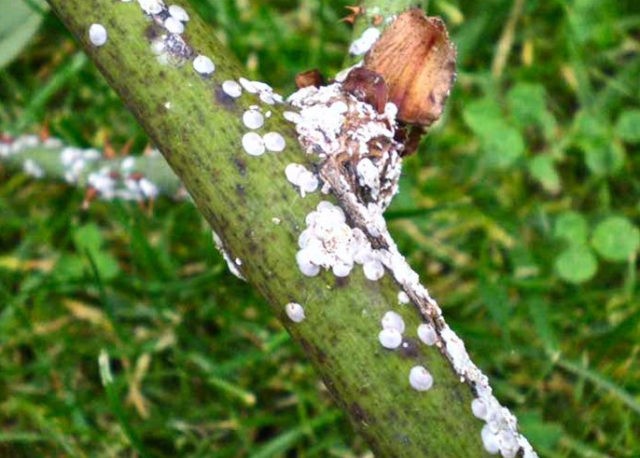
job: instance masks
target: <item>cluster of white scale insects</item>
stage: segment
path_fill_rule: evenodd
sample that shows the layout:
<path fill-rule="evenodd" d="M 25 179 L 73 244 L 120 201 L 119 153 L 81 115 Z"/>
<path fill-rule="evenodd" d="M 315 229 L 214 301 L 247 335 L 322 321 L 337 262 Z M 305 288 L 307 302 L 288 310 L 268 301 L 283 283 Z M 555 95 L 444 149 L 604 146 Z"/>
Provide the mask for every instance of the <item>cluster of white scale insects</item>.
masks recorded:
<path fill-rule="evenodd" d="M 509 410 L 501 406 L 493 395 L 486 376 L 473 364 L 461 340 L 447 325 L 436 302 L 430 296 L 395 245 L 388 232 L 382 214 L 396 192 L 400 171 L 400 153 L 402 146 L 394 141 L 397 108 L 389 102 L 382 113 L 342 90 L 341 77 L 337 77 L 335 83 L 320 88 L 306 87 L 289 97 L 290 110 L 283 113 L 284 118 L 294 123 L 302 149 L 315 159 L 316 169 L 310 170 L 301 164 L 289 164 L 282 172 L 303 196 L 320 188 L 323 193 L 339 193 L 326 182 L 319 171 L 328 163 L 340 171 L 341 205 L 350 212 L 348 217 L 340 206 L 324 200 L 306 218 L 306 227 L 298 237 L 297 263 L 303 275 L 316 276 L 323 268 L 339 278 L 347 275 L 360 264 L 367 279 L 374 281 L 380 279 L 387 269 L 402 288 L 398 296 L 399 303 L 422 302 L 426 305 L 431 322 L 422 324 L 412 332 L 426 345 L 435 345 L 449 361 L 461 380 L 471 386 L 476 396 L 471 405 L 471 412 L 486 423 L 480 432 L 484 448 L 490 453 L 512 458 L 520 455 L 528 458 L 537 456 L 526 439 L 518 433 L 516 420 Z M 212 59 L 194 52 L 181 37 L 189 17 L 181 7 L 173 5 L 167 7 L 162 0 L 137 0 L 143 11 L 160 29 L 150 46 L 161 63 L 181 65 L 190 61 L 195 71 L 203 78 L 210 78 L 217 69 Z M 273 115 L 268 108 L 264 112 L 260 105 L 250 105 L 241 117 L 246 130 L 239 142 L 249 156 L 260 156 L 269 151 L 277 153 L 286 147 L 284 137 L 276 132 L 261 132 L 265 119 Z M 219 87 L 227 96 L 237 100 L 245 91 L 256 96 L 266 107 L 284 102 L 267 84 L 241 79 L 224 81 Z M 379 340 L 383 347 L 393 350 L 403 345 L 404 322 L 400 314 L 389 310 L 382 318 Z M 414 366 L 409 371 L 408 382 L 416 391 L 428 391 L 436 382 L 424 366 Z M 352 55 L 364 55 L 380 36 L 380 29 L 368 28 L 352 45 L 350 51 Z M 306 317 L 303 306 L 291 301 L 284 307 L 287 315 L 295 323 L 302 323 Z M 104 46 L 107 37 L 106 28 L 94 25 L 88 32 L 95 46 Z M 239 259 L 225 256 L 236 272 L 241 263 Z M 384 248 L 374 249 L 370 241 L 372 237 L 384 242 Z M 359 226 L 352 224 L 355 219 L 351 212 L 358 213 Z"/>

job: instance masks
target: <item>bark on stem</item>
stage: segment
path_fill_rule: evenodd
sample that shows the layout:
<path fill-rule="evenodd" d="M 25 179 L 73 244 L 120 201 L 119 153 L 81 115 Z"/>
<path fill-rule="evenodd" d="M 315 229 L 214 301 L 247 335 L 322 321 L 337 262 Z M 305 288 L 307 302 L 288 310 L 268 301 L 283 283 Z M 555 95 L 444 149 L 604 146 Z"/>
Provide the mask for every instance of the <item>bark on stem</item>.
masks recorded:
<path fill-rule="evenodd" d="M 430 456 L 451 457 L 484 455 L 480 432 L 483 423 L 470 415 L 471 389 L 460 380 L 436 348 L 419 344 L 415 331 L 421 319 L 415 308 L 398 305 L 398 287 L 389 274 L 376 283 L 366 279 L 358 267 L 344 280 L 327 271 L 312 279 L 301 275 L 295 261 L 297 237 L 305 225 L 304 218 L 322 198 L 316 193 L 302 199 L 283 175 L 287 163 L 309 161 L 298 144 L 293 125 L 284 120 L 281 106 L 262 107 L 273 112 L 260 132 L 277 131 L 287 140 L 284 152 L 252 157 L 243 150 L 242 137 L 249 130 L 243 125 L 242 114 L 250 105 L 261 104 L 256 95 L 245 93 L 237 100 L 222 91 L 221 83 L 241 77 L 241 67 L 215 38 L 213 33 L 193 12 L 182 36 L 195 53 L 211 57 L 217 70 L 207 79 L 192 68 L 193 56 L 186 57 L 182 66 L 159 63 L 149 46 L 158 33 L 136 2 L 118 2 L 111 0 L 48 0 L 53 9 L 83 45 L 89 55 L 140 122 L 189 191 L 197 207 L 216 232 L 250 284 L 258 289 L 314 364 L 331 392 L 378 456 L 409 457 Z M 405 334 L 408 347 L 393 351 L 384 350 L 378 342 L 381 316 L 392 309 L 401 314 L 408 328 Z M 408 383 L 409 368 L 419 364 L 428 367 L 436 383 L 429 392 L 414 391 Z M 296 302 L 304 305 L 306 320 L 293 324 L 285 315 L 285 303 Z M 88 32 L 94 22 L 105 26 L 109 38 L 103 46 L 92 46 Z"/>

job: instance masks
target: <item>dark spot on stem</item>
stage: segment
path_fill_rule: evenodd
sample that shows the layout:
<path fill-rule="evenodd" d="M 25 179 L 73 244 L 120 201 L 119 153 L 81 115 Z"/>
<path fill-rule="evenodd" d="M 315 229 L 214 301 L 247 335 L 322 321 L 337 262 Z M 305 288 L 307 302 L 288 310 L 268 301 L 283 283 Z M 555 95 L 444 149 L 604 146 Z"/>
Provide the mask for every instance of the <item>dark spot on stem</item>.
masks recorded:
<path fill-rule="evenodd" d="M 233 160 L 234 164 L 236 167 L 241 176 L 246 176 L 247 170 L 247 166 L 246 162 L 242 159 L 238 157 L 234 157 Z"/>
<path fill-rule="evenodd" d="M 370 424 L 370 420 L 368 415 L 361 405 L 356 402 L 352 402 L 348 407 L 351 416 L 357 423 L 364 424 Z"/>
<path fill-rule="evenodd" d="M 313 357 L 318 363 L 323 364 L 327 363 L 327 355 L 318 347 L 314 345 L 304 338 L 300 338 L 299 341 L 305 352 Z"/>
<path fill-rule="evenodd" d="M 406 337 L 402 342 L 399 348 L 400 355 L 406 358 L 414 359 L 418 357 L 420 353 L 419 350 L 419 344 L 414 338 Z"/>
<path fill-rule="evenodd" d="M 221 86 L 217 86 L 215 90 L 215 95 L 216 101 L 226 109 L 231 110 L 236 107 L 236 103 L 234 98 L 230 96 L 223 90 Z"/>
<path fill-rule="evenodd" d="M 152 41 L 160 36 L 160 35 L 162 28 L 157 25 L 157 24 L 153 23 L 148 26 L 145 30 L 145 37 L 150 41 Z"/>
<path fill-rule="evenodd" d="M 349 284 L 349 276 L 344 276 L 346 277 L 335 277 L 335 286 L 338 288 L 343 288 L 348 286 Z"/>

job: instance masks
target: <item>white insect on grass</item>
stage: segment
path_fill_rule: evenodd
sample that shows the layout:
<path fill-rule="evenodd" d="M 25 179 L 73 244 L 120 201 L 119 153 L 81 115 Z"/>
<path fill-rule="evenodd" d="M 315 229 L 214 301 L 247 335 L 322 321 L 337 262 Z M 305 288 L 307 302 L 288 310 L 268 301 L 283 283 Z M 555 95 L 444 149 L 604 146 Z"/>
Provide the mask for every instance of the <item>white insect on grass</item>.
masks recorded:
<path fill-rule="evenodd" d="M 286 304 L 285 311 L 290 320 L 296 323 L 300 323 L 306 319 L 304 308 L 300 304 L 293 302 Z"/>
<path fill-rule="evenodd" d="M 212 60 L 208 57 L 203 55 L 199 55 L 194 58 L 193 63 L 193 67 L 195 71 L 201 75 L 206 76 L 211 75 L 215 70 L 215 65 Z"/>
<path fill-rule="evenodd" d="M 97 47 L 103 46 L 107 42 L 108 36 L 107 29 L 101 24 L 95 23 L 90 26 L 88 31 L 89 39 L 92 44 Z"/>

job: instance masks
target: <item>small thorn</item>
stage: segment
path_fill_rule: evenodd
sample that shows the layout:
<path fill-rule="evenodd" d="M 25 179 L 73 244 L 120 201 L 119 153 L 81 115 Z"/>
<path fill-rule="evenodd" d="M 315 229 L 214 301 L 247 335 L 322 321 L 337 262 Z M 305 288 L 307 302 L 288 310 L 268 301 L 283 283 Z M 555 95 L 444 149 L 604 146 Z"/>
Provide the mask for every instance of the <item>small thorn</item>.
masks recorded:
<path fill-rule="evenodd" d="M 340 20 L 341 22 L 345 22 L 353 25 L 358 16 L 363 15 L 365 12 L 365 8 L 361 6 L 345 6 L 345 8 L 351 12 L 348 16 L 345 17 Z"/>
<path fill-rule="evenodd" d="M 344 22 L 353 25 L 356 19 L 356 16 L 354 15 L 350 15 L 340 19 L 340 22 Z"/>
<path fill-rule="evenodd" d="M 123 156 L 128 156 L 130 153 L 134 142 L 133 139 L 129 139 L 120 150 L 120 155 Z"/>
<path fill-rule="evenodd" d="M 89 187 L 85 193 L 81 208 L 85 211 L 89 209 L 90 203 L 97 199 L 98 195 L 98 191 L 94 188 L 93 187 Z"/>
<path fill-rule="evenodd" d="M 45 141 L 51 137 L 49 127 L 47 123 L 45 123 L 40 130 L 38 134 L 38 136 L 41 142 Z"/>
<path fill-rule="evenodd" d="M 104 154 L 103 152 L 104 157 L 108 159 L 112 159 L 116 158 L 117 154 L 110 141 L 108 138 L 105 138 L 104 145 Z"/>
<path fill-rule="evenodd" d="M 345 6 L 345 9 L 348 9 L 353 14 L 357 16 L 365 13 L 365 8 L 361 6 Z"/>

